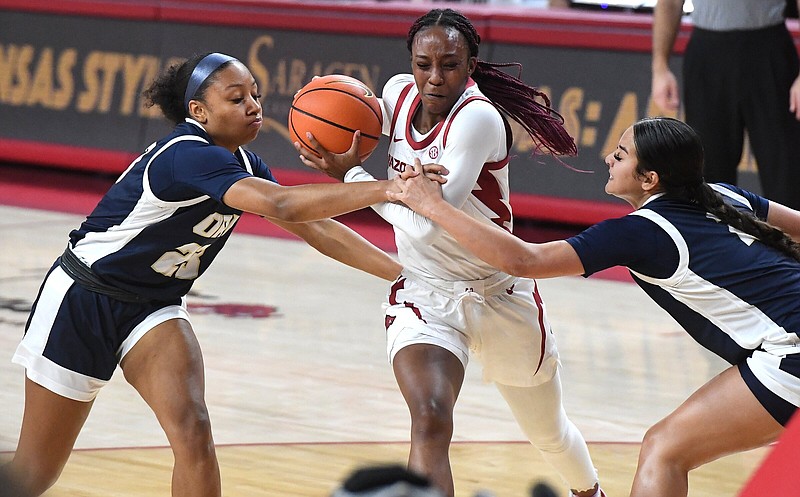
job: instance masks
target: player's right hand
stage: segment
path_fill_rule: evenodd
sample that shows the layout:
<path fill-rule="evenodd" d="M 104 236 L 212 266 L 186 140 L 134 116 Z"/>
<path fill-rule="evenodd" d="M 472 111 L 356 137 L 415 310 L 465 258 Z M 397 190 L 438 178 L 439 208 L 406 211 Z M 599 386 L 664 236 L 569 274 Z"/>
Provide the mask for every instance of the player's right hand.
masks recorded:
<path fill-rule="evenodd" d="M 322 172 L 342 182 L 347 171 L 361 163 L 358 153 L 361 138 L 360 131 L 354 131 L 353 140 L 350 149 L 343 153 L 339 154 L 334 154 L 323 147 L 314 137 L 312 133 L 307 132 L 306 137 L 316 152 L 316 154 L 302 146 L 298 141 L 294 143 L 295 148 L 300 154 L 300 161 L 307 166 Z"/>

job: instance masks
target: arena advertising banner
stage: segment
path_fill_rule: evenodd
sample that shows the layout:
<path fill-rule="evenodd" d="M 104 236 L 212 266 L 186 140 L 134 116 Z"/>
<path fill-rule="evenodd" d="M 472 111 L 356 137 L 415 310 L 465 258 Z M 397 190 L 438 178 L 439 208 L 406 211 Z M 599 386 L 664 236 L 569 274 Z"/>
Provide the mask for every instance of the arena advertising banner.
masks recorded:
<path fill-rule="evenodd" d="M 89 159 L 78 167 L 121 173 L 130 161 L 171 127 L 155 109 L 145 107 L 141 93 L 163 68 L 195 53 L 217 51 L 236 56 L 250 68 L 263 94 L 264 126 L 260 136 L 249 147 L 274 168 L 279 179 L 296 174 L 317 175 L 301 164 L 289 139 L 287 117 L 293 95 L 315 75 L 345 74 L 359 79 L 379 93 L 384 83 L 394 74 L 411 71 L 404 35 L 338 33 L 331 29 L 319 31 L 222 24 L 58 14 L 0 9 L 0 143 L 4 148 L 19 144 L 59 145 L 57 156 L 77 150 L 115 152 L 108 156 L 85 154 Z M 563 221 L 570 221 L 556 211 L 565 203 L 534 202 L 526 207 L 526 199 L 575 201 L 585 207 L 576 222 L 592 222 L 627 211 L 627 206 L 603 193 L 608 173 L 603 160 L 625 128 L 639 118 L 655 113 L 649 102 L 649 53 L 640 51 L 533 45 L 516 40 L 494 41 L 485 33 L 481 46 L 481 59 L 497 62 L 520 62 L 523 80 L 546 91 L 578 145 L 580 155 L 556 160 L 548 156 L 532 155 L 533 143 L 516 124 L 511 174 L 518 215 Z M 385 175 L 386 141 L 382 141 L 364 166 L 379 177 Z M 33 163 L 58 164 L 59 157 L 36 157 L 37 146 L 23 160 Z M 675 58 L 675 70 L 679 74 L 679 59 Z M 0 160 L 10 156 L 0 150 Z"/>
<path fill-rule="evenodd" d="M 408 58 L 401 40 L 358 36 L 240 28 L 8 12 L 1 12 L 0 33 L 0 138 L 36 141 L 81 147 L 118 150 L 137 154 L 170 128 L 156 108 L 145 109 L 142 92 L 162 69 L 194 53 L 217 51 L 236 56 L 250 68 L 263 95 L 264 129 L 250 148 L 276 168 L 303 168 L 289 140 L 287 118 L 293 95 L 315 75 L 339 73 L 356 77 L 372 88 L 379 88 L 392 73 L 407 70 Z"/>

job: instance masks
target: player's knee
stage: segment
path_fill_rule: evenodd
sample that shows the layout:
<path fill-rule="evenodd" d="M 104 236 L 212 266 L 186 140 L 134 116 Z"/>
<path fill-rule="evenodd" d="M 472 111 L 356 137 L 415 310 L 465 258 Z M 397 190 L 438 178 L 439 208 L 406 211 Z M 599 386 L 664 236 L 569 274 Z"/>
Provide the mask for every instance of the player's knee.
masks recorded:
<path fill-rule="evenodd" d="M 560 453 L 569 449 L 571 445 L 578 444 L 583 444 L 583 438 L 578 430 L 562 410 L 560 415 L 545 418 L 536 416 L 518 417 L 517 420 L 519 425 L 530 441 L 536 448 L 543 452 L 552 453 Z"/>
<path fill-rule="evenodd" d="M 640 464 L 656 464 L 689 469 L 692 463 L 688 459 L 689 455 L 689 451 L 681 449 L 678 444 L 674 429 L 670 424 L 668 420 L 662 420 L 648 429 L 644 436 L 640 452 Z"/>
<path fill-rule="evenodd" d="M 13 492 L 8 494 L 9 496 L 13 495 L 16 497 L 20 496 L 31 497 L 37 497 L 43 494 L 57 482 L 60 471 L 58 475 L 36 475 L 32 480 L 21 480 L 16 483 Z"/>
<path fill-rule="evenodd" d="M 19 497 L 35 497 L 43 494 L 51 487 L 55 484 L 62 472 L 63 465 L 48 465 L 41 462 L 28 464 L 17 464 L 17 461 L 12 460 L 10 464 L 3 468 L 1 481 L 3 489 L 0 493 L 0 495 L 5 495 Z"/>
<path fill-rule="evenodd" d="M 562 431 L 544 432 L 535 433 L 530 437 L 530 441 L 539 451 L 550 453 L 560 453 L 566 451 L 569 445 L 569 433 L 563 429 Z"/>
<path fill-rule="evenodd" d="M 450 440 L 453 432 L 453 416 L 452 409 L 435 401 L 431 401 L 422 406 L 418 406 L 412 410 L 412 431 L 415 436 L 427 439 L 443 439 Z"/>
<path fill-rule="evenodd" d="M 663 421 L 654 425 L 647 430 L 643 438 L 640 453 L 649 457 L 653 457 L 664 452 L 668 441 L 668 437 L 666 431 L 666 427 Z"/>
<path fill-rule="evenodd" d="M 166 433 L 176 457 L 181 456 L 196 459 L 203 459 L 214 454 L 214 445 L 209 416 L 205 407 L 199 407 L 185 413 L 165 427 Z"/>

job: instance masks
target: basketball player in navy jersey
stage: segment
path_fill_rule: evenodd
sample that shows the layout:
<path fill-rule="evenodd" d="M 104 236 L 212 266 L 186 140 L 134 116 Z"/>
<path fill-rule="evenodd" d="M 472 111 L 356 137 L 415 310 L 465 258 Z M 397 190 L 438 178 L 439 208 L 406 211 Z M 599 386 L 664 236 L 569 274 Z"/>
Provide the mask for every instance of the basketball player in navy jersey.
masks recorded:
<path fill-rule="evenodd" d="M 12 361 L 26 367 L 25 408 L 17 450 L 7 469 L 27 495 L 40 495 L 58 479 L 100 388 L 106 384 L 119 363 L 125 377 L 152 409 L 166 434 L 174 454 L 172 496 L 215 497 L 221 494 L 219 470 L 204 395 L 204 378 L 202 354 L 189 320 L 184 299 L 195 279 L 202 275 L 226 242 L 243 211 L 255 213 L 301 237 L 323 254 L 382 278 L 394 280 L 402 267 L 393 259 L 343 225 L 328 218 L 386 200 L 391 183 L 327 184 L 281 187 L 264 162 L 243 146 L 255 139 L 262 125 L 262 109 L 255 79 L 241 62 L 224 54 L 214 53 L 192 58 L 165 71 L 145 93 L 150 104 L 158 106 L 175 127 L 172 132 L 152 145 L 130 165 L 77 230 L 71 231 L 67 248 L 49 271 L 34 304 L 26 329 Z"/>
<path fill-rule="evenodd" d="M 605 191 L 630 203 L 636 210 L 625 217 L 604 221 L 569 239 L 540 244 L 529 243 L 472 218 L 443 200 L 434 183 L 422 177 L 408 180 L 402 194 L 388 194 L 440 225 L 481 259 L 511 274 L 536 278 L 569 275 L 587 275 L 618 265 L 628 267 L 635 281 L 699 343 L 733 365 L 691 395 L 682 405 L 647 431 L 643 441 L 630 496 L 635 497 L 675 497 L 688 495 L 688 471 L 725 455 L 755 448 L 776 440 L 800 404 L 800 250 L 800 212 L 731 185 L 705 183 L 702 176 L 703 150 L 697 134 L 684 122 L 667 118 L 651 118 L 639 121 L 623 133 L 616 149 L 605 158 L 610 172 Z"/>
<path fill-rule="evenodd" d="M 403 273 L 389 289 L 386 304 L 387 352 L 396 378 L 411 415 L 410 469 L 425 475 L 449 497 L 455 492 L 449 457 L 454 410 L 470 355 L 478 359 L 483 367 L 483 377 L 497 386 L 526 436 L 565 480 L 574 495 L 582 497 L 601 496 L 597 474 L 582 435 L 564 412 L 556 343 L 535 280 L 511 276 L 480 260 L 428 220 L 400 204 L 383 203 L 373 208 L 393 226 Z M 412 73 L 393 76 L 383 88 L 384 134 L 390 135 L 388 176 L 392 178 L 418 161 L 443 164 L 450 172 L 443 194 L 451 205 L 482 222 L 511 232 L 514 222 L 509 201 L 509 152 L 513 138 L 505 114 L 518 122 L 542 148 L 556 153 L 575 154 L 575 145 L 546 96 L 492 64 L 478 59 L 480 37 L 467 17 L 451 9 L 434 9 L 413 23 L 407 37 Z M 363 168 L 350 166 L 358 163 L 358 155 L 329 156 L 321 149 L 322 159 L 297 145 L 307 164 L 348 182 L 371 182 L 375 180 Z"/>

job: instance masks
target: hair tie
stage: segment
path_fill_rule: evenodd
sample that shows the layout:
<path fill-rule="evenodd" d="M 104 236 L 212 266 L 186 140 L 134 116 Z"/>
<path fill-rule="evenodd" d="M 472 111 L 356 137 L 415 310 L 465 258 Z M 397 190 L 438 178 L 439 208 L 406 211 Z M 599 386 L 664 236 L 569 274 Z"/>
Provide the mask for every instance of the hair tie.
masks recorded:
<path fill-rule="evenodd" d="M 189 101 L 194 98 L 195 94 L 208 77 L 218 68 L 225 63 L 234 60 L 238 60 L 233 57 L 219 53 L 211 53 L 203 58 L 194 68 L 187 84 L 184 100 L 184 106 L 188 113 L 189 106 Z"/>

